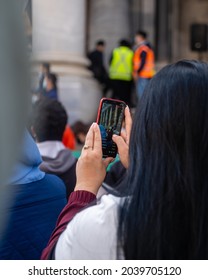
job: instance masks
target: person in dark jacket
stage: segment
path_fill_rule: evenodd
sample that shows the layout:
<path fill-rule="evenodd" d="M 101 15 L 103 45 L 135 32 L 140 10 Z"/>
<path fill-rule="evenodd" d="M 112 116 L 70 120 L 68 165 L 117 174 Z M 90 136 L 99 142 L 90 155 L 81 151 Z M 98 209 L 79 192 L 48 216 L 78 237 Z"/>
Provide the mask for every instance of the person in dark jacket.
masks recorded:
<path fill-rule="evenodd" d="M 67 198 L 74 189 L 76 181 L 76 164 L 77 160 L 73 156 L 71 151 L 63 145 L 62 140 L 65 129 L 67 122 L 67 115 L 66 111 L 60 102 L 55 100 L 46 99 L 38 101 L 34 106 L 31 123 L 31 127 L 32 133 L 37 143 L 40 153 L 42 157 L 43 161 L 40 166 L 40 169 L 47 173 L 54 174 L 60 177 L 64 182 L 66 186 L 66 194 Z"/>
<path fill-rule="evenodd" d="M 41 252 L 46 245 L 56 223 L 58 216 L 66 204 L 65 187 L 62 181 L 57 177 L 53 175 L 48 175 L 44 172 L 39 170 L 39 166 L 41 162 L 40 154 L 35 143 L 30 134 L 26 131 L 24 138 L 22 151 L 20 154 L 20 158 L 16 164 L 13 171 L 7 187 L 7 192 L 9 193 L 12 200 L 8 205 L 7 209 L 4 209 L 6 218 L 5 230 L 0 233 L 0 260 L 31 260 L 40 259 Z"/>
<path fill-rule="evenodd" d="M 104 55 L 105 47 L 106 45 L 104 40 L 99 40 L 96 42 L 95 49 L 88 54 L 88 57 L 91 63 L 90 67 L 89 65 L 89 71 L 90 69 L 93 73 L 95 79 L 100 83 L 103 88 L 103 95 L 105 95 L 109 89 L 110 85 L 109 86 L 109 81 L 108 74 L 105 67 L 104 62 Z"/>
<path fill-rule="evenodd" d="M 58 96 L 57 81 L 57 77 L 56 75 L 52 73 L 48 73 L 46 76 L 46 89 L 42 96 L 46 97 L 46 98 L 58 100 Z"/>

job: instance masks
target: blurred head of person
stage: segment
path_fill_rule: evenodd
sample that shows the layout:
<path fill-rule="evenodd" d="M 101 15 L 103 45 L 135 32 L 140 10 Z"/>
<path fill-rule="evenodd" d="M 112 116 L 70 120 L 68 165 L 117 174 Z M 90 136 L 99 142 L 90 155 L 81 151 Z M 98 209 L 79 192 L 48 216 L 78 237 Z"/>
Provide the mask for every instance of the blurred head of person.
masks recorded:
<path fill-rule="evenodd" d="M 133 200 L 126 202 L 121 219 L 122 239 L 126 259 L 208 259 L 208 247 L 204 245 L 208 243 L 208 220 L 207 216 L 208 210 L 208 139 L 208 64 L 200 62 L 183 60 L 165 67 L 153 77 L 145 90 L 135 114 L 130 143 L 130 163 L 128 172 L 129 190 Z"/>
<path fill-rule="evenodd" d="M 65 109 L 59 101 L 46 98 L 35 103 L 34 106 L 32 115 L 31 126 L 32 133 L 36 141 L 36 142 L 53 141 L 62 141 L 63 136 L 67 122 L 67 114 Z"/>
<path fill-rule="evenodd" d="M 46 90 L 49 91 L 55 89 L 57 89 L 57 77 L 56 75 L 52 73 L 48 73 L 46 76 Z"/>
<path fill-rule="evenodd" d="M 50 73 L 50 64 L 46 62 L 44 62 L 43 64 L 42 62 L 41 68 L 41 72 L 45 75 L 49 73 Z"/>
<path fill-rule="evenodd" d="M 76 140 L 78 144 L 84 144 L 87 133 L 89 129 L 89 125 L 85 124 L 81 121 L 78 121 L 74 123 L 72 127 L 71 127 L 75 136 Z"/>
<path fill-rule="evenodd" d="M 146 32 L 142 30 L 138 30 L 136 33 L 135 37 L 135 41 L 136 45 L 139 45 L 147 40 L 148 35 L 147 32 Z"/>
<path fill-rule="evenodd" d="M 119 46 L 122 46 L 130 48 L 131 46 L 130 42 L 126 39 L 121 39 L 119 42 Z"/>
<path fill-rule="evenodd" d="M 104 52 L 105 50 L 105 48 L 106 44 L 104 40 L 98 40 L 96 43 L 96 50 L 101 51 L 99 52 Z"/>

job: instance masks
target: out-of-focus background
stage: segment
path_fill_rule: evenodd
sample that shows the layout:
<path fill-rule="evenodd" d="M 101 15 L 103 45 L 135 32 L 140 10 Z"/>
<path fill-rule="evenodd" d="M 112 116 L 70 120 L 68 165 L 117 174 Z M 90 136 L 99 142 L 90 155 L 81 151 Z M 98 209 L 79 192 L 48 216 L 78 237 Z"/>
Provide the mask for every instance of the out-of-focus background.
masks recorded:
<path fill-rule="evenodd" d="M 57 219 L 76 183 L 76 163 L 82 149 L 89 126 L 96 118 L 100 99 L 105 96 L 124 100 L 129 106 L 133 116 L 145 86 L 157 71 L 167 64 L 182 59 L 196 59 L 208 61 L 208 0 L 38 0 L 22 0 L 16 1 L 0 0 L 0 7 L 0 114 L 0 155 L 0 259 L 39 259 L 42 251 L 46 245 L 53 230 Z M 107 170 L 114 182 L 105 181 L 110 185 L 122 179 L 126 171 L 121 165 L 115 166 L 114 172 L 111 164 Z M 140 52 L 141 46 L 147 50 Z M 24 132 L 26 127 L 31 134 Z"/>
<path fill-rule="evenodd" d="M 96 112 L 98 103 L 101 97 L 101 89 L 88 69 L 89 61 L 86 57 L 86 54 L 93 49 L 97 40 L 102 39 L 106 41 L 105 58 L 104 60 L 107 68 L 110 54 L 117 45 L 121 37 L 130 40 L 133 44 L 135 32 L 139 29 L 147 31 L 148 35 L 148 39 L 151 43 L 154 49 L 156 57 L 156 68 L 159 69 L 166 64 L 183 58 L 192 59 L 199 59 L 208 60 L 208 54 L 205 47 L 207 44 L 207 30 L 208 0 L 108 0 L 28 0 L 25 4 L 28 39 L 32 56 L 34 84 L 37 83 L 39 69 L 41 62 L 48 62 L 51 66 L 51 71 L 58 75 L 59 98 L 68 111 L 70 125 L 79 120 L 89 123 L 95 119 Z"/>

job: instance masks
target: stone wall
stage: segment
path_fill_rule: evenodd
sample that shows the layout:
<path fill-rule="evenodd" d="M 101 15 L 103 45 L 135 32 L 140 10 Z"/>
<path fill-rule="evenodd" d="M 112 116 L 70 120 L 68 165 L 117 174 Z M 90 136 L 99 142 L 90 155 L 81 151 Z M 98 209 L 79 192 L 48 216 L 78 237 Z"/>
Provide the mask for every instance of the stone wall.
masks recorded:
<path fill-rule="evenodd" d="M 112 51 L 118 45 L 118 41 L 122 38 L 130 39 L 130 35 L 129 12 L 129 0 L 90 0 L 89 17 L 89 42 L 88 49 L 91 50 L 93 49 L 96 41 L 100 39 L 105 39 L 107 46 L 106 44 L 105 60 L 107 66 L 108 64 L 109 58 Z"/>
<path fill-rule="evenodd" d="M 179 29 L 180 27 L 179 36 L 179 54 L 180 58 L 198 59 L 199 58 L 199 54 L 190 50 L 190 27 L 192 23 L 204 23 L 208 24 L 208 1 L 206 0 L 182 0 L 184 1 L 180 1 L 180 5 L 179 8 L 180 12 L 180 16 Z M 208 52 L 202 54 L 202 57 L 204 60 L 208 60 Z"/>

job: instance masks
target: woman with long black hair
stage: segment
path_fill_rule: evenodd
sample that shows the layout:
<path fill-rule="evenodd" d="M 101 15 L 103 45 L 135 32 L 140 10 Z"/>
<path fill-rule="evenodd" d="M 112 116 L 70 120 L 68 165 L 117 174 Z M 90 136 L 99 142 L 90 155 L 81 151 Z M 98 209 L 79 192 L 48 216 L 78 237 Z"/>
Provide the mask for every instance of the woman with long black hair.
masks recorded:
<path fill-rule="evenodd" d="M 123 165 L 128 169 L 126 182 L 122 194 L 114 194 L 104 195 L 99 202 L 96 202 L 95 197 L 106 174 L 105 168 L 111 159 L 102 160 L 101 139 L 98 124 L 93 124 L 88 133 L 85 145 L 77 166 L 77 185 L 65 209 L 60 216 L 57 227 L 42 256 L 43 260 L 52 256 L 57 259 L 196 259 L 208 259 L 208 253 L 208 93 L 208 64 L 200 62 L 184 60 L 165 67 L 155 75 L 148 85 L 135 114 L 133 125 L 131 131 L 131 117 L 127 107 L 125 112 L 126 120 L 126 135 L 114 136 Z M 75 215 L 80 209 L 84 210 Z"/>

